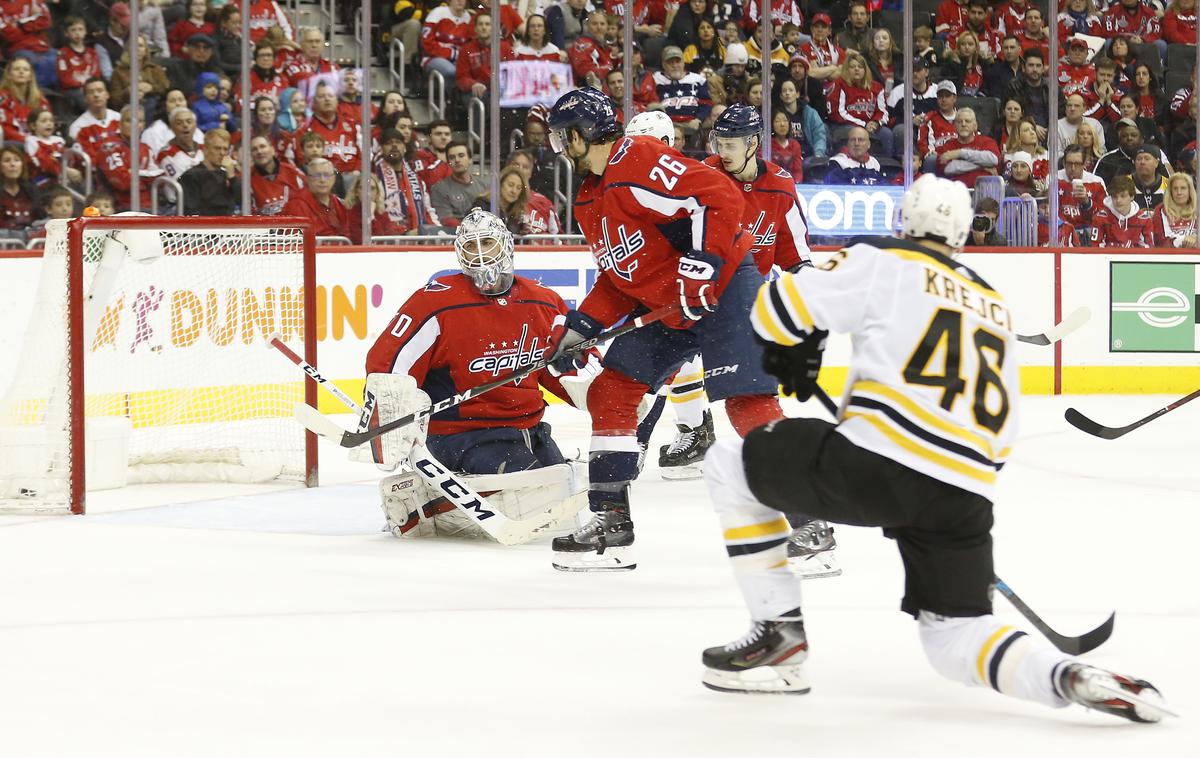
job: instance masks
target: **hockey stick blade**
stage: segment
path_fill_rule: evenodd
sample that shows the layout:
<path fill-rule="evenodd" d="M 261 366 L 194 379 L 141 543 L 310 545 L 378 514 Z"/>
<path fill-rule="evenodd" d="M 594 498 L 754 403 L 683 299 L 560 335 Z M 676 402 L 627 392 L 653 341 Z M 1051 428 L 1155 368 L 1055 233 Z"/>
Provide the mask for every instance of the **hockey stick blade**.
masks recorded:
<path fill-rule="evenodd" d="M 293 409 L 293 416 L 305 429 L 319 436 L 338 442 L 347 431 L 328 417 L 322 414 L 314 408 L 304 403 L 296 403 Z"/>
<path fill-rule="evenodd" d="M 1035 612 L 1005 583 L 999 577 L 995 577 L 994 585 L 1025 618 L 1059 650 L 1070 655 L 1081 655 L 1097 648 L 1111 637 L 1115 624 L 1115 611 L 1100 625 L 1083 635 L 1073 637 L 1060 634 L 1052 628 Z"/>
<path fill-rule="evenodd" d="M 1017 335 L 1018 341 L 1041 346 L 1046 346 L 1058 341 L 1070 333 L 1075 331 L 1088 321 L 1091 316 L 1091 310 L 1086 305 L 1077 309 L 1070 314 L 1061 322 L 1043 333 L 1031 335 Z"/>
<path fill-rule="evenodd" d="M 362 432 L 342 431 L 339 441 L 340 446 L 349 448 L 358 447 L 383 434 L 430 417 L 444 410 L 456 406 L 501 386 L 517 381 L 548 366 L 550 360 L 542 358 L 493 381 L 469 389 L 441 400 L 427 408 Z M 606 331 L 592 338 L 578 343 L 570 348 L 571 352 L 581 355 L 597 345 L 607 342 L 631 331 L 658 321 L 679 310 L 679 305 L 671 304 L 629 320 L 621 326 Z M 306 425 L 313 433 L 322 433 Z"/>
<path fill-rule="evenodd" d="M 1100 424 L 1088 418 L 1074 408 L 1068 408 L 1064 414 L 1066 421 L 1076 428 L 1094 436 L 1110 440 L 1118 438 L 1195 399 L 1200 396 L 1200 389 L 1129 425 L 1122 427 L 1108 427 Z"/>

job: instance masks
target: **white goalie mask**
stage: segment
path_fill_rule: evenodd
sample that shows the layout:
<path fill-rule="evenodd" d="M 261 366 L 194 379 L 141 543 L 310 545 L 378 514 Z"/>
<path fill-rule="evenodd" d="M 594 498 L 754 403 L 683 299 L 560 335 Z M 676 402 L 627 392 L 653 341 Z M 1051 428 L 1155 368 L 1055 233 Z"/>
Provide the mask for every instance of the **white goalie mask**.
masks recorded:
<path fill-rule="evenodd" d="M 671 119 L 664 111 L 648 111 L 635 115 L 629 122 L 625 129 L 625 136 L 648 135 L 666 143 L 670 147 L 674 147 L 675 135 L 674 125 Z"/>
<path fill-rule="evenodd" d="M 969 191 L 963 183 L 926 174 L 914 181 L 903 197 L 901 205 L 901 229 L 904 236 L 914 239 L 928 238 L 943 242 L 957 252 L 965 244 L 973 217 L 973 207 Z"/>
<path fill-rule="evenodd" d="M 502 220 L 490 212 L 474 208 L 461 222 L 455 238 L 455 249 L 459 263 L 464 273 L 482 294 L 492 296 L 504 295 L 511 288 L 514 277 L 514 245 L 513 236 Z"/>

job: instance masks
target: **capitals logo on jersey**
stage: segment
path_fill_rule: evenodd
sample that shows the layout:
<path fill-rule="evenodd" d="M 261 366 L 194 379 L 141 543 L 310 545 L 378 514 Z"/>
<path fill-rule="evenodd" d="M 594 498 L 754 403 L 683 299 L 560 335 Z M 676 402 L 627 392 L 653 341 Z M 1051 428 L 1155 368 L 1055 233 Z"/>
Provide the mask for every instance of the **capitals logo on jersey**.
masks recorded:
<path fill-rule="evenodd" d="M 540 360 L 546 351 L 546 347 L 538 348 L 539 338 L 534 337 L 527 350 L 526 341 L 528 337 L 529 325 L 524 323 L 520 337 L 517 341 L 499 340 L 497 349 L 497 342 L 489 342 L 485 355 L 471 361 L 468 366 L 469 371 L 476 373 L 487 373 L 494 377 L 514 371 L 521 367 Z M 518 385 L 528 376 L 513 383 Z"/>
<path fill-rule="evenodd" d="M 630 259 L 646 245 L 642 230 L 636 230 L 630 235 L 623 223 L 616 227 L 616 244 L 614 244 L 609 228 L 607 219 L 601 221 L 602 239 L 593 245 L 593 256 L 599 268 L 603 271 L 610 271 L 625 281 L 633 282 L 633 273 L 638 269 L 638 261 Z"/>
<path fill-rule="evenodd" d="M 757 253 L 762 249 L 770 247 L 774 245 L 776 241 L 775 226 L 777 225 L 772 220 L 763 230 L 763 225 L 767 217 L 767 212 L 765 211 L 759 211 L 758 215 L 750 229 L 755 241 L 755 246 L 751 253 Z"/>

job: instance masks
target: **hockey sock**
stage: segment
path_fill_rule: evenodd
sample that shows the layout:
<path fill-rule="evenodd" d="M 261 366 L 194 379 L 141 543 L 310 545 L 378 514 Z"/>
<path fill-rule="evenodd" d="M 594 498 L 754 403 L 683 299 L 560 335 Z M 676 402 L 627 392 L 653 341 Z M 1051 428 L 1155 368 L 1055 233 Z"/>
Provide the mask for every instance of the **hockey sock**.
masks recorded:
<path fill-rule="evenodd" d="M 1004 694 L 1054 707 L 1064 707 L 1069 703 L 1058 692 L 1054 684 L 1054 675 L 1060 665 L 1074 659 L 1014 627 L 1001 624 L 994 616 L 960 617 L 946 617 L 922 611 L 919 615 L 920 637 L 928 659 L 940 675 L 970 686 L 988 686 Z"/>
<path fill-rule="evenodd" d="M 589 462 L 589 503 L 592 511 L 599 511 L 614 503 L 628 503 L 623 494 L 629 482 L 636 478 L 638 456 L 641 451 L 636 434 L 638 404 L 650 387 L 611 369 L 605 369 L 593 381 L 588 391 L 587 404 L 592 420 L 592 432 Z"/>
<path fill-rule="evenodd" d="M 639 445 L 643 446 L 647 446 L 654 429 L 661 416 L 666 404 L 666 395 L 658 394 L 655 398 L 649 410 L 641 420 L 638 425 L 636 436 Z"/>
<path fill-rule="evenodd" d="M 750 491 L 745 476 L 741 453 L 742 440 L 736 439 L 719 441 L 707 452 L 704 474 L 711 498 L 721 520 L 724 542 L 734 570 L 735 577 L 753 620 L 773 620 L 785 618 L 801 606 L 800 582 L 788 568 L 786 542 L 792 531 L 783 514 L 758 502 Z"/>
<path fill-rule="evenodd" d="M 708 406 L 704 385 L 703 369 L 700 357 L 696 356 L 682 366 L 671 383 L 669 392 L 673 413 L 678 424 L 694 428 L 703 424 L 703 415 Z"/>
<path fill-rule="evenodd" d="M 752 430 L 768 423 L 785 417 L 776 396 L 770 395 L 742 395 L 725 399 L 725 411 L 737 434 L 743 438 Z"/>

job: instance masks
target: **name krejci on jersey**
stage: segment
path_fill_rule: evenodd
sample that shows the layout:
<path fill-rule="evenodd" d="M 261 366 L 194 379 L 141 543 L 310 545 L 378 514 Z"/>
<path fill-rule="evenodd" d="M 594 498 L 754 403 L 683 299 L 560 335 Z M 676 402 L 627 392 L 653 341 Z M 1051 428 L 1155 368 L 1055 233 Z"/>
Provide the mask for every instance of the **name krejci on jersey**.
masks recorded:
<path fill-rule="evenodd" d="M 987 297 L 973 287 L 958 281 L 950 275 L 929 267 L 925 267 L 925 293 L 934 295 L 956 304 L 977 314 L 982 318 L 1010 332 L 1013 331 L 1011 314 L 1003 304 Z"/>
<path fill-rule="evenodd" d="M 491 349 L 495 348 L 494 342 L 484 356 L 472 360 L 468 365 L 469 372 L 477 373 L 488 373 L 495 377 L 503 373 L 508 373 L 520 367 L 540 360 L 546 351 L 546 347 L 538 348 L 539 338 L 534 337 L 528 349 L 524 348 L 528 334 L 529 326 L 526 324 L 522 326 L 521 340 L 511 343 L 513 347 L 506 350 L 509 342 L 501 342 L 501 349 L 492 354 Z"/>

